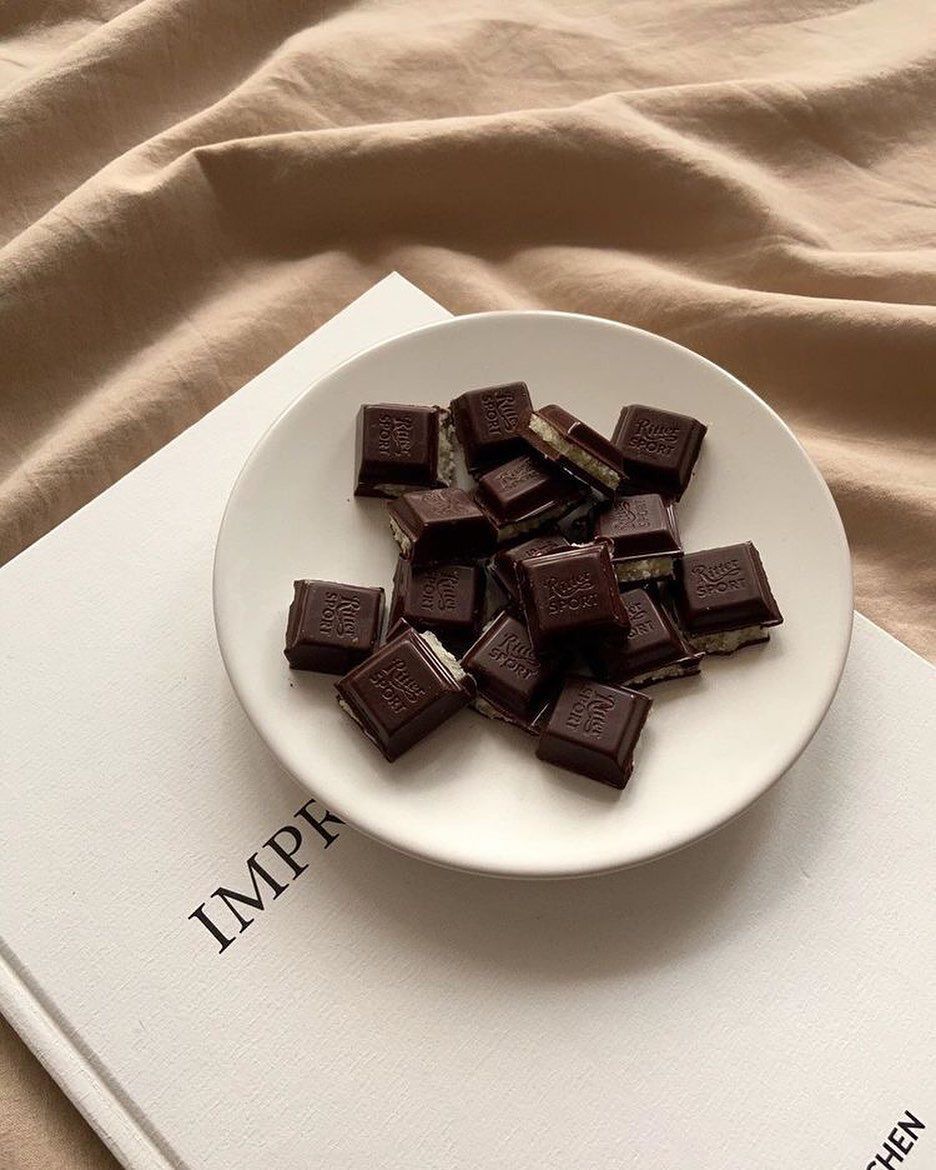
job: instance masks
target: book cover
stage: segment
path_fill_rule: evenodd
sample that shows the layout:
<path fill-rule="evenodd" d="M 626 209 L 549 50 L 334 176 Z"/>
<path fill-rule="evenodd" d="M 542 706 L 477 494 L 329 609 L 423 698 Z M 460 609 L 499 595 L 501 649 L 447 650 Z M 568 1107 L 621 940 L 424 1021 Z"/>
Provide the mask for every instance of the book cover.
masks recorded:
<path fill-rule="evenodd" d="M 936 1165 L 936 1102 L 933 758 L 936 674 L 920 659 L 860 617 L 842 687 L 822 728 L 796 767 L 744 817 L 699 845 L 658 863 L 602 878 L 550 883 L 509 883 L 434 868 L 374 844 L 339 822 L 272 761 L 231 695 L 214 639 L 210 591 L 214 537 L 232 480 L 256 439 L 296 394 L 343 358 L 389 335 L 443 318 L 446 312 L 400 278 L 389 278 L 113 488 L 0 571 L 0 889 L 0 1006 L 124 1163 L 135 1170 L 255 1170 L 259 1167 L 606 1168 L 843 1167 Z"/>

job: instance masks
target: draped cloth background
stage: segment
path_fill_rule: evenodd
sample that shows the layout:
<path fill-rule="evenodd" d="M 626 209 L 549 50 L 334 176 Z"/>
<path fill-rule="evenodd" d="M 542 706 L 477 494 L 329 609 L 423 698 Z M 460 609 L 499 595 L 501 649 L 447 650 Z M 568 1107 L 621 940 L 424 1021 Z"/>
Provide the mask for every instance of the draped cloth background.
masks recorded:
<path fill-rule="evenodd" d="M 936 656 L 934 601 L 936 401 L 936 19 L 931 0 L 554 0 L 304 0 L 3 0 L 0 17 L 0 561 L 9 559 L 186 427 L 393 267 L 455 311 L 544 306 L 611 317 L 671 336 L 737 373 L 789 420 L 832 486 L 855 554 L 858 608 L 922 653 Z M 9 1170 L 102 1167 L 114 1164 L 8 1030 L 0 1034 L 0 1163 Z"/>

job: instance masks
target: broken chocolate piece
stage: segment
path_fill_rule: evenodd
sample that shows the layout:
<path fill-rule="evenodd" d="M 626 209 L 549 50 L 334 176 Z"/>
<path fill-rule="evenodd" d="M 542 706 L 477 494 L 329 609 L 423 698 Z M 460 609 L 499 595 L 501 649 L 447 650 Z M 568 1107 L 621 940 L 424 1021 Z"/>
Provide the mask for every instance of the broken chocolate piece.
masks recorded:
<path fill-rule="evenodd" d="M 488 627 L 462 660 L 462 665 L 474 678 L 478 690 L 473 704 L 481 714 L 511 722 L 530 732 L 548 704 L 551 692 L 561 673 L 561 662 L 556 659 L 539 657 L 533 647 L 525 624 L 509 613 L 501 613 Z"/>
<path fill-rule="evenodd" d="M 447 486 L 455 474 L 448 412 L 439 407 L 385 403 L 363 405 L 357 415 L 355 469 L 355 496 L 395 497 L 407 490 Z"/>
<path fill-rule="evenodd" d="M 463 450 L 467 467 L 473 473 L 520 453 L 526 448 L 517 430 L 529 418 L 532 408 L 528 387 L 522 381 L 468 391 L 453 400 L 450 406 L 456 436 Z"/>
<path fill-rule="evenodd" d="M 294 597 L 288 612 L 284 653 L 292 668 L 342 675 L 370 654 L 379 641 L 384 609 L 384 590 L 379 588 L 316 580 L 296 580 L 294 584 Z"/>
<path fill-rule="evenodd" d="M 474 500 L 460 488 L 452 487 L 420 492 L 408 492 L 388 504 L 388 517 L 392 532 L 404 556 L 412 560 L 414 565 L 468 560 L 484 556 L 494 550 L 495 536 L 492 526 Z"/>
<path fill-rule="evenodd" d="M 781 624 L 783 619 L 772 593 L 758 551 L 751 542 L 686 554 L 678 567 L 674 595 L 676 607 L 681 624 L 692 646 L 699 651 L 716 654 L 728 654 L 744 646 L 769 640 L 769 627 Z"/>
<path fill-rule="evenodd" d="M 481 566 L 453 564 L 422 567 L 414 567 L 410 561 L 400 557 L 395 571 L 388 622 L 392 625 L 402 618 L 415 629 L 433 631 L 446 644 L 461 652 L 477 638 L 482 624 L 485 596 L 486 576 Z"/>
<path fill-rule="evenodd" d="M 621 453 L 608 439 L 558 405 L 551 404 L 533 412 L 521 432 L 530 446 L 549 462 L 562 468 L 603 495 L 610 497 L 626 483 Z"/>
<path fill-rule="evenodd" d="M 580 645 L 582 637 L 627 631 L 627 620 L 607 545 L 602 543 L 594 543 L 521 560 L 516 568 L 521 602 L 532 642 L 539 653 L 570 648 Z"/>
<path fill-rule="evenodd" d="M 682 552 L 674 508 L 664 502 L 658 493 L 618 497 L 597 515 L 594 533 L 595 539 L 605 541 L 610 545 L 616 574 L 620 582 L 636 582 L 673 576 L 675 560 Z"/>
<path fill-rule="evenodd" d="M 651 706 L 651 700 L 642 693 L 577 676 L 568 679 L 541 734 L 536 753 L 543 760 L 600 781 L 622 790 L 631 774 L 633 753 Z"/>
<path fill-rule="evenodd" d="M 584 490 L 573 481 L 548 467 L 529 454 L 524 454 L 488 472 L 480 478 L 475 498 L 496 531 L 499 544 L 535 530 L 569 512 L 582 501 Z"/>
<path fill-rule="evenodd" d="M 596 640 L 585 647 L 584 652 L 588 664 L 599 679 L 632 687 L 642 687 L 658 682 L 699 673 L 703 655 L 692 648 L 661 605 L 643 589 L 631 589 L 621 594 L 631 628 L 626 635 L 615 635 Z"/>
<path fill-rule="evenodd" d="M 460 666 L 431 633 L 420 633 L 404 626 L 399 634 L 335 684 L 339 704 L 357 723 L 388 760 L 395 760 L 469 702 L 474 693 L 473 683 Z"/>
<path fill-rule="evenodd" d="M 687 488 L 707 429 L 705 425 L 691 417 L 642 405 L 631 405 L 623 408 L 612 436 L 612 443 L 620 454 L 626 474 L 634 481 L 659 492 L 670 500 L 678 500 Z"/>

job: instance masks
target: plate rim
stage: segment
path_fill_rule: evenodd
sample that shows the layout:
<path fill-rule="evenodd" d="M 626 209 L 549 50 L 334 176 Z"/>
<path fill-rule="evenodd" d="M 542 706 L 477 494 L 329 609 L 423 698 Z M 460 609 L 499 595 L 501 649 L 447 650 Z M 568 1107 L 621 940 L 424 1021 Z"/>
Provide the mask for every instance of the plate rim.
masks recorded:
<path fill-rule="evenodd" d="M 282 409 L 256 439 L 232 482 L 217 530 L 212 561 L 212 608 L 216 640 L 228 680 L 242 709 L 265 746 L 289 775 L 317 800 L 321 800 L 305 780 L 293 770 L 261 727 L 226 655 L 220 610 L 218 567 L 225 528 L 240 487 L 274 431 L 310 395 L 327 391 L 327 384 L 353 365 L 376 351 L 390 349 L 418 335 L 445 330 L 478 321 L 526 318 L 569 319 L 623 331 L 690 355 L 693 360 L 705 363 L 756 402 L 791 439 L 820 489 L 835 524 L 838 553 L 843 554 L 846 570 L 840 585 L 846 596 L 842 599 L 847 618 L 837 636 L 837 666 L 831 673 L 816 716 L 804 730 L 788 756 L 767 784 L 730 811 L 683 841 L 639 851 L 622 860 L 592 865 L 552 866 L 531 871 L 526 868 L 469 863 L 443 850 L 433 854 L 382 835 L 376 830 L 363 826 L 335 802 L 327 801 L 328 811 L 365 836 L 403 854 L 445 868 L 492 877 L 519 880 L 559 880 L 608 874 L 667 857 L 708 838 L 741 816 L 772 789 L 795 764 L 817 733 L 837 693 L 847 660 L 854 624 L 854 586 L 852 558 L 842 519 L 826 481 L 799 439 L 780 415 L 750 387 L 714 361 L 669 338 L 634 325 L 594 315 L 547 309 L 495 310 L 456 315 L 401 332 L 359 350 L 315 378 Z"/>

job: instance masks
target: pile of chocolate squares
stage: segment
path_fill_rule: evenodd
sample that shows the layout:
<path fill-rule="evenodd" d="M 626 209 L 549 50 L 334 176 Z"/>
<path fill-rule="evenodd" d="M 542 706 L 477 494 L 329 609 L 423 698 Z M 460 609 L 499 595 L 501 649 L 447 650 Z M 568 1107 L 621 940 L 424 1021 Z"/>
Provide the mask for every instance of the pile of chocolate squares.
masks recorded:
<path fill-rule="evenodd" d="M 395 759 L 465 705 L 536 735 L 538 757 L 622 789 L 631 773 L 633 752 L 652 703 L 641 687 L 698 673 L 705 654 L 727 654 L 769 637 L 768 628 L 782 621 L 756 548 L 750 543 L 683 553 L 674 508 L 688 486 L 707 428 L 694 418 L 641 405 L 624 406 L 610 441 L 557 404 L 534 410 L 526 384 L 513 383 L 468 391 L 445 408 L 389 404 L 365 405 L 357 418 L 355 495 L 389 498 L 387 520 L 401 551 L 393 581 L 387 636 L 382 642 L 384 594 L 381 588 L 311 580 L 297 581 L 288 619 L 285 654 L 292 668 L 344 674 L 336 684 L 339 704 L 388 758 Z M 476 485 L 470 493 L 454 485 L 456 442 Z"/>

